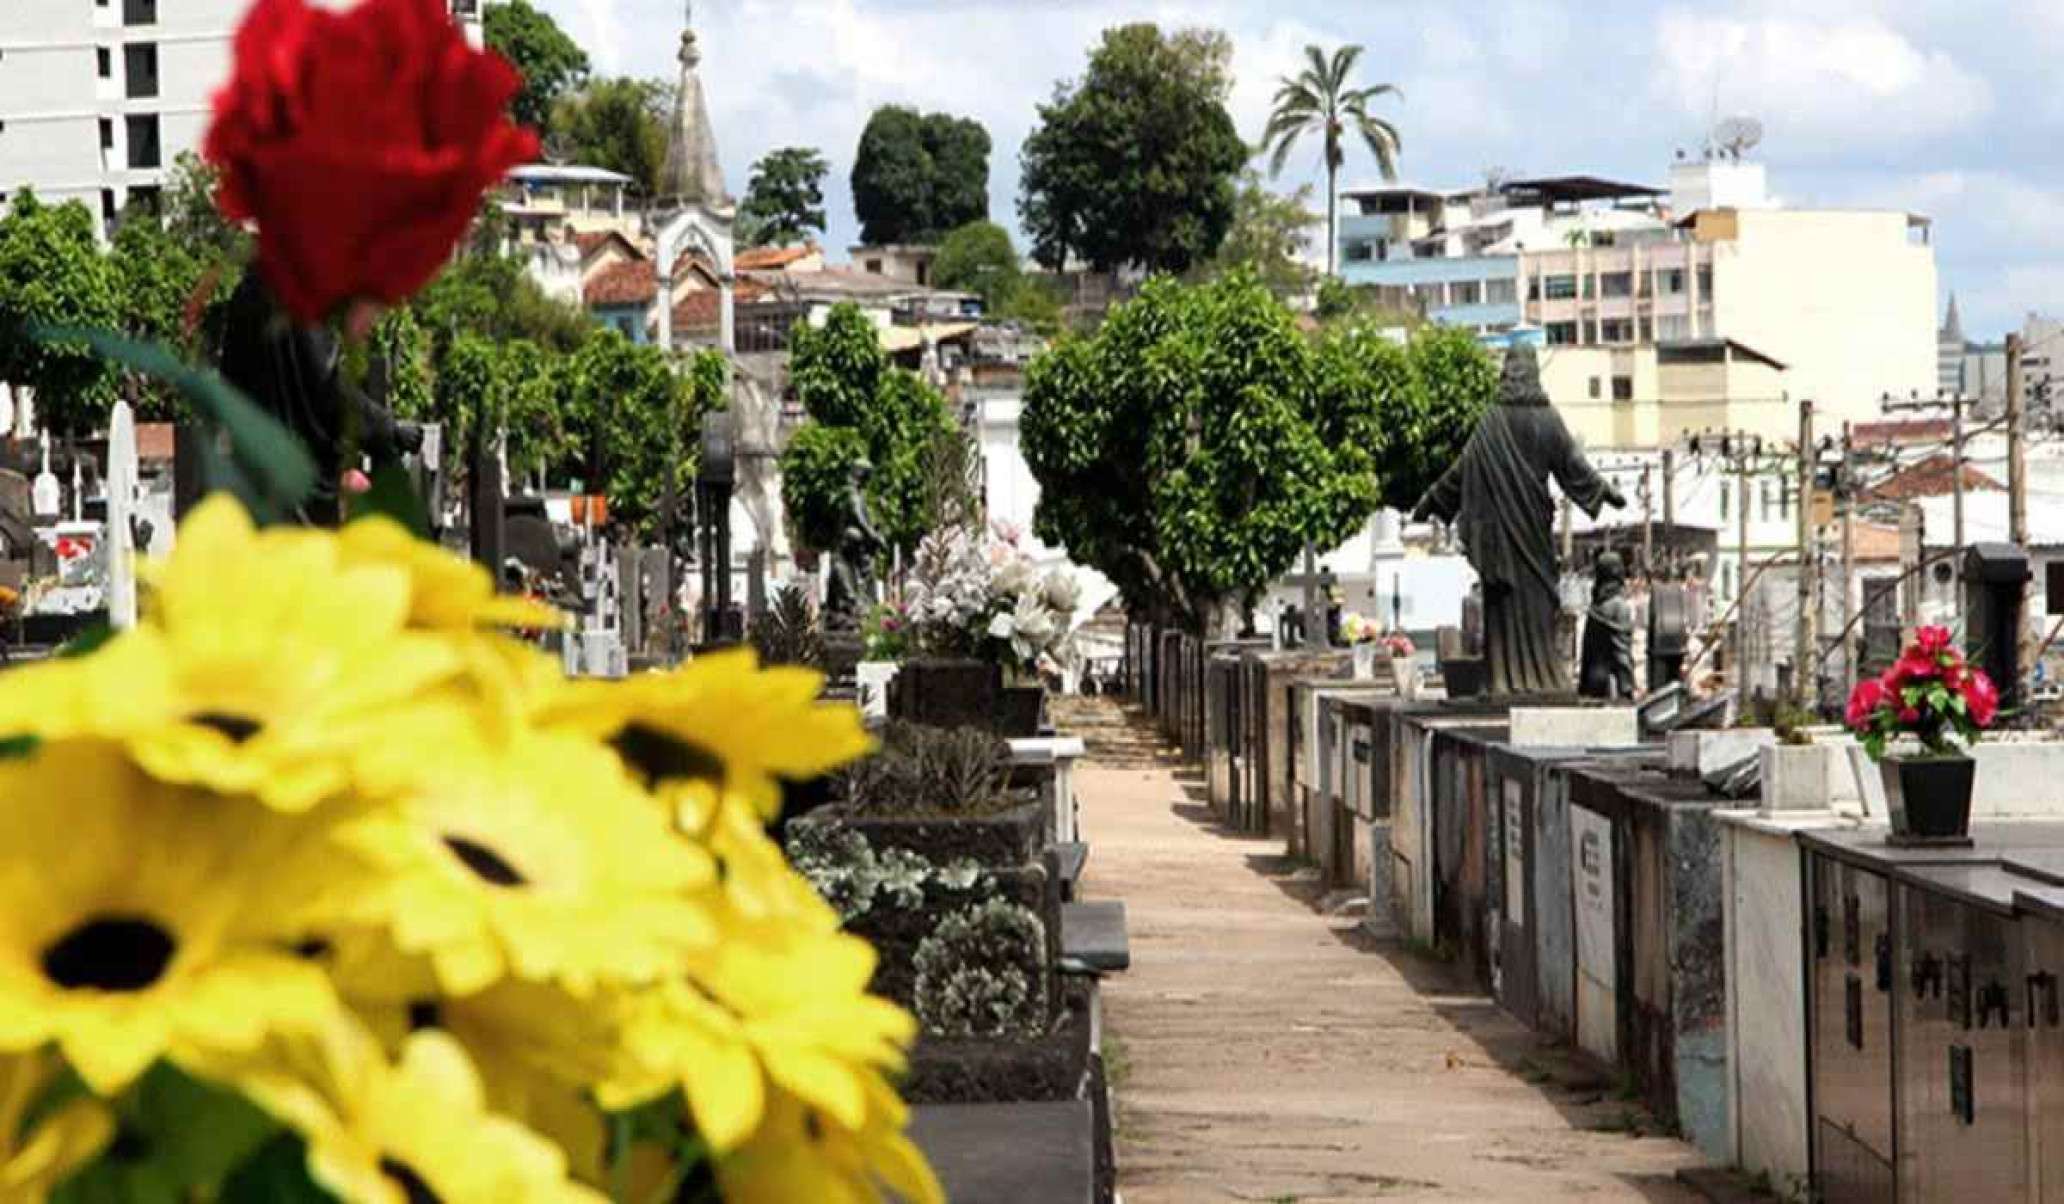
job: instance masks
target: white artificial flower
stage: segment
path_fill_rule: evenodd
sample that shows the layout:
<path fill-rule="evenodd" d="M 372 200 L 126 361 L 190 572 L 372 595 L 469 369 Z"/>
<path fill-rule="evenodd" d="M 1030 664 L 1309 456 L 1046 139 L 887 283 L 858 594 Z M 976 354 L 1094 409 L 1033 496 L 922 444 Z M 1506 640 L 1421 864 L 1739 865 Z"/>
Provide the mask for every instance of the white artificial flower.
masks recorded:
<path fill-rule="evenodd" d="M 1053 614 L 1037 599 L 1028 596 L 1021 597 L 1013 610 L 997 614 L 991 621 L 987 633 L 996 639 L 1007 640 L 1021 662 L 1031 662 L 1049 647 L 1055 635 L 1055 626 Z"/>

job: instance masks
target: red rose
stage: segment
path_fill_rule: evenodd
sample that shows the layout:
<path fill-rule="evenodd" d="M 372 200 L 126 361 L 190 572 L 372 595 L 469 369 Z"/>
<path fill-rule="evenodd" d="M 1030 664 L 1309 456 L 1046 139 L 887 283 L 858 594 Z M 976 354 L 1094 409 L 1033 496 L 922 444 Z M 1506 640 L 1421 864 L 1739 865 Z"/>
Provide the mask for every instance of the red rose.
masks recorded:
<path fill-rule="evenodd" d="M 1997 715 L 1999 700 L 1997 688 L 1989 676 L 1983 670 L 1971 669 L 1962 692 L 1969 714 L 1975 724 L 1980 728 L 1989 727 Z"/>
<path fill-rule="evenodd" d="M 1900 710 L 1898 717 L 1899 722 L 1906 725 L 1912 725 L 1918 723 L 1920 716 L 1920 711 L 1914 707 L 1905 707 Z"/>
<path fill-rule="evenodd" d="M 304 323 L 322 320 L 349 299 L 399 304 L 420 289 L 444 266 L 475 215 L 482 194 L 513 166 L 536 156 L 537 136 L 508 119 L 505 107 L 521 86 L 520 75 L 499 56 L 472 48 L 440 0 L 367 0 L 345 14 L 311 7 L 305 0 L 258 0 L 236 34 L 234 76 L 217 95 L 203 155 L 223 172 L 217 202 L 231 220 L 256 219 L 258 267 L 288 310 Z"/>
<path fill-rule="evenodd" d="M 1902 684 L 1920 680 L 1929 680 L 1938 676 L 1940 668 L 1934 657 L 1921 652 L 1917 646 L 1907 649 L 1893 668 Z"/>
<path fill-rule="evenodd" d="M 1847 725 L 1858 732 L 1867 731 L 1880 707 L 1892 702 L 1892 692 L 1881 679 L 1867 679 L 1856 684 L 1848 701 L 1845 717 Z"/>
<path fill-rule="evenodd" d="M 1919 627 L 1916 633 L 1915 645 L 1924 656 L 1934 657 L 1952 648 L 1952 634 L 1948 627 L 1939 624 Z"/>

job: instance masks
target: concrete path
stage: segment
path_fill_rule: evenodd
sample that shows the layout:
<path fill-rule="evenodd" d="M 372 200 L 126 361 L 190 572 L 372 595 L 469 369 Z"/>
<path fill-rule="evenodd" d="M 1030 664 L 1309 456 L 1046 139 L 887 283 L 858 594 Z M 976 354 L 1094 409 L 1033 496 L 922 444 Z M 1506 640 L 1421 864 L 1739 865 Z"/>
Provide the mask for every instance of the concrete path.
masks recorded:
<path fill-rule="evenodd" d="M 1312 877 L 1286 860 L 1281 843 L 1230 834 L 1211 821 L 1200 776 L 1105 699 L 1070 700 L 1060 722 L 1089 740 L 1091 766 L 1077 778 L 1090 853 L 1084 896 L 1125 900 L 1129 914 L 1133 968 L 1106 980 L 1107 1057 L 1116 1089 L 1120 1189 L 1127 1204 L 1215 1201 L 1477 1200 L 1698 1201 L 1673 1175 L 1700 1160 L 1591 1067 L 1542 1043 L 1442 964 L 1421 956 L 1393 935 L 1365 931 L 1358 917 L 1321 914 Z"/>

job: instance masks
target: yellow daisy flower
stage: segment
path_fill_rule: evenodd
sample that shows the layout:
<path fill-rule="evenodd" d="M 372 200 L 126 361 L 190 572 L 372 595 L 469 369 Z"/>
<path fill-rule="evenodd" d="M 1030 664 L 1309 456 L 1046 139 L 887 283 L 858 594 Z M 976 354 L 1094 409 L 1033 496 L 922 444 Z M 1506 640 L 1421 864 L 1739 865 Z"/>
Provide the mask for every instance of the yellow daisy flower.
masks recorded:
<path fill-rule="evenodd" d="M 690 980 L 674 983 L 648 997 L 630 1040 L 633 1055 L 650 1074 L 677 1080 L 685 1091 L 699 1132 L 714 1150 L 727 1152 L 740 1146 L 766 1123 L 768 1098 L 783 1091 L 855 1131 L 867 1123 L 870 1093 L 905 1066 L 904 1049 L 915 1036 L 915 1021 L 893 1004 L 866 994 L 876 954 L 863 940 L 839 934 L 790 935 L 769 924 L 764 930 L 740 930 L 717 949 L 693 961 Z"/>
<path fill-rule="evenodd" d="M 287 952 L 337 893 L 357 889 L 350 860 L 329 849 L 318 824 L 240 800 L 152 782 L 106 743 L 46 743 L 32 757 L 0 763 L 0 794 L 7 816 L 7 840 L 0 847 L 0 1051 L 23 1052 L 55 1042 L 82 1078 L 101 1095 L 119 1090 L 162 1054 L 175 1048 L 248 1050 L 273 1030 L 321 1024 L 336 1008 L 335 998 L 323 971 Z"/>
<path fill-rule="evenodd" d="M 88 1096 L 71 1100 L 31 1123 L 29 1115 L 58 1077 L 63 1064 L 51 1050 L 39 1050 L 20 1054 L 0 1055 L 0 1198 L 18 1204 L 44 1204 L 52 1187 L 96 1156 L 114 1135 L 114 1117 L 106 1105 Z"/>
<path fill-rule="evenodd" d="M 443 639 L 405 630 L 410 604 L 410 579 L 396 567 L 344 564 L 334 537 L 260 535 L 235 501 L 219 496 L 204 502 L 181 527 L 177 554 L 150 571 L 154 585 L 148 621 L 87 657 L 42 663 L 13 673 L 0 697 L 0 734 L 118 739 L 155 778 L 260 798 L 281 810 L 301 810 L 345 788 L 352 751 L 365 745 L 369 726 L 387 720 L 460 667 L 460 657 Z"/>
<path fill-rule="evenodd" d="M 726 1204 L 784 1204 L 805 1200 L 823 1204 L 870 1204 L 885 1199 L 884 1188 L 905 1204 L 946 1204 L 944 1191 L 923 1155 L 904 1133 L 908 1110 L 888 1087 L 877 1082 L 868 1086 L 862 1124 L 850 1128 L 788 1093 L 776 1092 L 769 1101 L 765 1122 L 751 1140 L 716 1163 L 716 1176 Z"/>
<path fill-rule="evenodd" d="M 313 1039 L 273 1042 L 262 1057 L 199 1060 L 194 1069 L 229 1083 L 307 1140 L 310 1176 L 348 1204 L 419 1204 L 427 1199 L 445 1204 L 603 1204 L 605 1196 L 569 1180 L 564 1153 L 551 1141 L 487 1107 L 480 1076 L 456 1039 L 435 1029 L 408 1036 L 397 1061 L 390 1062 L 375 1039 L 353 1020 L 333 1025 Z"/>
<path fill-rule="evenodd" d="M 564 626 L 566 617 L 555 608 L 529 599 L 497 595 L 492 577 L 486 568 L 412 535 L 407 529 L 385 516 L 371 516 L 348 523 L 336 535 L 345 566 L 368 565 L 398 568 L 410 579 L 409 626 L 421 629 L 461 631 L 482 627 L 554 629 Z"/>
<path fill-rule="evenodd" d="M 544 722 L 589 734 L 613 747 L 633 773 L 657 793 L 705 819 L 715 814 L 720 794 L 742 797 L 763 819 L 775 818 L 781 801 L 780 780 L 807 780 L 868 753 L 873 746 L 855 706 L 820 703 L 821 674 L 793 667 L 760 667 L 751 648 L 705 655 L 674 671 L 641 675 L 619 682 L 573 682 L 548 711 Z"/>
<path fill-rule="evenodd" d="M 551 980 L 586 995 L 599 979 L 648 980 L 673 971 L 684 951 L 710 943 L 717 933 L 703 900 L 715 878 L 707 853 L 673 832 L 605 750 L 572 735 L 539 733 L 503 746 L 463 724 L 436 722 L 425 734 L 406 781 L 368 770 L 367 788 L 390 805 L 343 827 L 339 838 L 387 871 L 387 879 L 364 896 L 356 919 L 386 926 L 400 951 L 427 955 L 445 992 L 470 995 L 509 973 L 528 980 Z"/>

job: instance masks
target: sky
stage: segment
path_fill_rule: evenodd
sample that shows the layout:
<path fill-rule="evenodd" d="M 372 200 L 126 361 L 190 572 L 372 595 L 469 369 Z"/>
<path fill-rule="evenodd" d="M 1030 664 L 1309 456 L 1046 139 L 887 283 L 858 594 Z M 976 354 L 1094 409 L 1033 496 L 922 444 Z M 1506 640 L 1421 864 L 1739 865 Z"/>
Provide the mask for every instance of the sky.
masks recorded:
<path fill-rule="evenodd" d="M 1697 151 L 1716 116 L 1751 115 L 1761 121 L 1772 190 L 1789 205 L 1907 209 L 1934 217 L 1943 298 L 1956 291 L 1968 336 L 1994 340 L 2032 311 L 2064 312 L 2064 95 L 2051 69 L 2064 51 L 2064 3 L 2053 0 L 1737 0 L 1696 5 L 1613 0 L 1307 0 L 704 0 L 694 6 L 716 136 L 730 191 L 743 195 L 754 160 L 781 145 L 815 146 L 827 157 L 828 244 L 842 256 L 857 234 L 847 181 L 858 136 L 873 108 L 894 102 L 978 118 L 991 132 L 991 216 L 1015 231 L 1019 147 L 1058 82 L 1078 78 L 1102 29 L 1134 20 L 1223 28 L 1235 46 L 1232 114 L 1245 135 L 1258 139 L 1278 77 L 1296 71 L 1306 45 L 1364 44 L 1360 83 L 1395 83 L 1405 96 L 1383 109 L 1403 132 L 1402 178 L 1431 188 L 1476 185 L 1490 167 L 1516 174 L 1596 174 L 1662 185 L 1676 150 Z M 535 0 L 586 47 L 598 72 L 673 77 L 684 0 Z M 1300 149 L 1276 184 L 1286 190 L 1324 179 L 1316 150 Z M 1365 155 L 1351 160 L 1343 184 L 1373 182 L 1376 170 Z"/>

